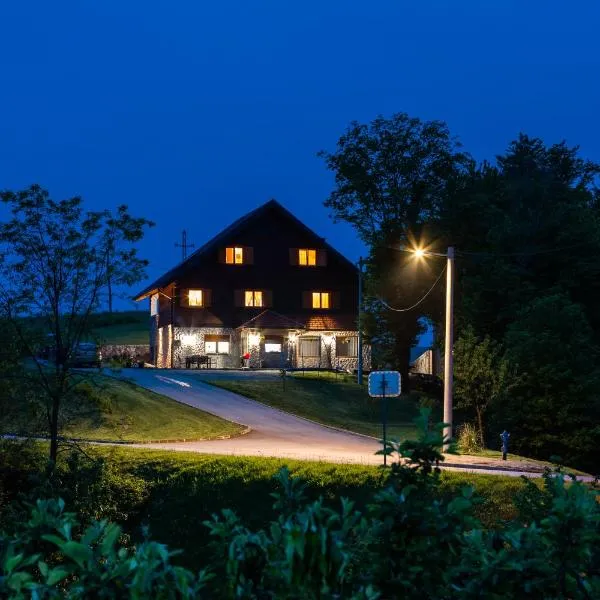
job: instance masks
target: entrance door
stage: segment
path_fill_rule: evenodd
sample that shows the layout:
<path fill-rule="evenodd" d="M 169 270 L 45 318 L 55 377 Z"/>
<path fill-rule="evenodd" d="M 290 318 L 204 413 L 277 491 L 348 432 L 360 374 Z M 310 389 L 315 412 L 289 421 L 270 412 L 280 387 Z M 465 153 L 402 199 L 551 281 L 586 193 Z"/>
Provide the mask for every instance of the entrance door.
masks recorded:
<path fill-rule="evenodd" d="M 263 366 L 267 368 L 284 368 L 286 364 L 286 357 L 284 351 L 283 336 L 266 336 L 264 343 L 264 357 Z"/>

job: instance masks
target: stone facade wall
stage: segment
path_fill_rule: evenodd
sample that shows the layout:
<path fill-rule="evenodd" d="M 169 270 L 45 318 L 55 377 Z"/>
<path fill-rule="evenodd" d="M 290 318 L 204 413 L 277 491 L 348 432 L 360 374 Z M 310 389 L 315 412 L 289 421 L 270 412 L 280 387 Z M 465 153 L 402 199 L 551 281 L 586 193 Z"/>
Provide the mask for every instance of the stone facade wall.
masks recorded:
<path fill-rule="evenodd" d="M 206 355 L 205 348 L 205 338 L 209 335 L 226 335 L 230 336 L 230 350 L 229 354 L 211 354 L 211 368 L 236 368 L 240 367 L 240 360 L 241 352 L 239 331 L 229 328 L 214 328 L 202 327 L 198 328 L 190 327 L 176 327 L 174 331 L 174 353 L 173 364 L 174 368 L 185 368 L 185 361 L 186 357 L 194 355 Z"/>
<path fill-rule="evenodd" d="M 157 331 L 156 360 L 156 366 L 159 368 L 168 368 L 172 365 L 170 364 L 171 354 L 171 325 L 166 325 L 168 326 L 159 327 Z"/>
<path fill-rule="evenodd" d="M 145 362 L 149 362 L 150 358 L 150 348 L 149 344 L 141 345 L 106 344 L 101 346 L 100 349 L 102 360 L 109 360 L 116 357 L 128 356 L 132 357 L 136 362 L 142 360 Z"/>
<path fill-rule="evenodd" d="M 246 365 L 252 368 L 265 367 L 264 336 L 261 332 L 245 330 L 241 331 L 230 328 L 184 327 L 175 327 L 173 346 L 173 368 L 185 368 L 185 358 L 194 355 L 206 356 L 205 341 L 207 335 L 227 335 L 230 340 L 230 354 L 211 354 L 211 368 L 241 368 L 241 355 L 246 351 L 251 355 Z M 358 368 L 358 357 L 336 357 L 336 337 L 345 338 L 358 336 L 356 331 L 338 331 L 330 333 L 315 332 L 289 333 L 289 337 L 284 339 L 282 349 L 283 361 L 293 368 L 316 369 L 340 369 L 352 372 Z M 157 329 L 157 367 L 167 368 L 171 366 L 170 357 L 170 325 Z M 318 337 L 320 341 L 320 357 L 301 357 L 298 352 L 298 342 L 304 337 L 313 338 Z M 363 343 L 363 367 L 365 371 L 371 370 L 371 347 Z"/>
<path fill-rule="evenodd" d="M 304 357 L 295 352 L 295 366 L 298 368 L 321 368 L 326 369 L 335 368 L 350 371 L 355 371 L 358 367 L 358 357 L 338 357 L 336 354 L 336 338 L 340 338 L 357 337 L 358 333 L 355 331 L 337 331 L 330 334 L 326 333 L 305 332 L 297 336 L 295 344 L 297 345 L 299 340 L 304 337 L 312 338 L 316 337 L 320 337 L 320 346 L 321 353 L 319 357 Z M 368 344 L 363 344 L 363 369 L 368 372 L 371 368 L 371 348 Z"/>

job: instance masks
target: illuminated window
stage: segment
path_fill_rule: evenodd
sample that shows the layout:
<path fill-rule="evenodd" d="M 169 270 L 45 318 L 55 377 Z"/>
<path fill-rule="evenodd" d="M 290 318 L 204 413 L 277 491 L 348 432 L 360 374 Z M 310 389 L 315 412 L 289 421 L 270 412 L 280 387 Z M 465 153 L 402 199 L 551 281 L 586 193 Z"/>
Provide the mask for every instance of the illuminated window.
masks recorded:
<path fill-rule="evenodd" d="M 302 266 L 316 266 L 316 250 L 312 249 L 299 249 L 298 264 Z"/>
<path fill-rule="evenodd" d="M 268 353 L 273 352 L 280 353 L 282 350 L 282 344 L 280 343 L 265 343 L 265 352 Z"/>
<path fill-rule="evenodd" d="M 216 336 L 212 335 L 205 338 L 205 354 L 229 354 L 230 350 L 230 345 L 229 336 Z"/>
<path fill-rule="evenodd" d="M 263 307 L 263 291 L 257 291 L 245 290 L 245 307 Z"/>
<path fill-rule="evenodd" d="M 159 311 L 159 295 L 154 293 L 151 297 L 150 302 L 150 315 L 153 316 L 157 315 Z"/>
<path fill-rule="evenodd" d="M 226 264 L 243 264 L 243 247 L 226 247 Z"/>
<path fill-rule="evenodd" d="M 203 290 L 194 290 L 190 289 L 188 299 L 189 297 L 189 303 L 188 301 L 189 306 L 199 307 L 203 307 Z"/>
<path fill-rule="evenodd" d="M 330 296 L 329 292 L 312 292 L 312 308 L 323 309 L 330 309 Z"/>

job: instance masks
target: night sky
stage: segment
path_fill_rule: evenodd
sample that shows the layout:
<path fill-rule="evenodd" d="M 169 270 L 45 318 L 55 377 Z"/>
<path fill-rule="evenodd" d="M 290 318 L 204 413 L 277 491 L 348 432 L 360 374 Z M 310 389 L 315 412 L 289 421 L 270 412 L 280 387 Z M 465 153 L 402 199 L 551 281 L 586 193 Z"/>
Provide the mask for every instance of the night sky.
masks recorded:
<path fill-rule="evenodd" d="M 181 258 L 174 244 L 185 226 L 190 242 L 202 243 L 245 212 L 274 197 L 352 260 L 365 251 L 350 227 L 333 224 L 322 204 L 332 186 L 332 178 L 315 152 L 332 148 L 350 120 L 364 121 L 402 111 L 424 119 L 444 119 L 476 159 L 493 158 L 521 131 L 555 142 L 563 140 L 580 145 L 584 156 L 600 161 L 600 3 L 595 0 L 437 0 L 203 1 L 67 0 L 1 0 L 0 15 L 0 188 L 18 189 L 38 182 L 58 198 L 81 194 L 91 209 L 127 202 L 134 213 L 157 222 L 141 246 L 142 254 L 151 261 L 148 277 L 155 278 Z"/>

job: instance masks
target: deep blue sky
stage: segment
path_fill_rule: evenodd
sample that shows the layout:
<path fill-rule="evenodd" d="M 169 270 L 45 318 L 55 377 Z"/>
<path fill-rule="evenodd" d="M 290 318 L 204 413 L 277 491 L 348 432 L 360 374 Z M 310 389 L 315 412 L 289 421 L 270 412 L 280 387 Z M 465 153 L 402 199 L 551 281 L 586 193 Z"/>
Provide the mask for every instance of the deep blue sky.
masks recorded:
<path fill-rule="evenodd" d="M 151 263 L 149 274 L 153 278 L 179 260 L 180 251 L 173 246 L 184 226 L 191 241 L 202 243 L 240 215 L 274 196 L 352 260 L 364 250 L 349 227 L 332 223 L 323 204 L 333 180 L 315 154 L 319 149 L 331 149 L 349 122 L 404 111 L 424 119 L 443 119 L 476 158 L 494 158 L 520 130 L 552 142 L 563 140 L 580 145 L 585 156 L 600 161 L 600 37 L 600 3 L 595 0 L 367 0 L 271 1 L 175 0 L 171 1 L 97 0 L 3 0 L 0 10 L 0 188 L 18 189 L 37 181 L 57 197 L 81 194 L 92 209 L 127 202 L 133 211 L 157 222 L 140 248 Z"/>

